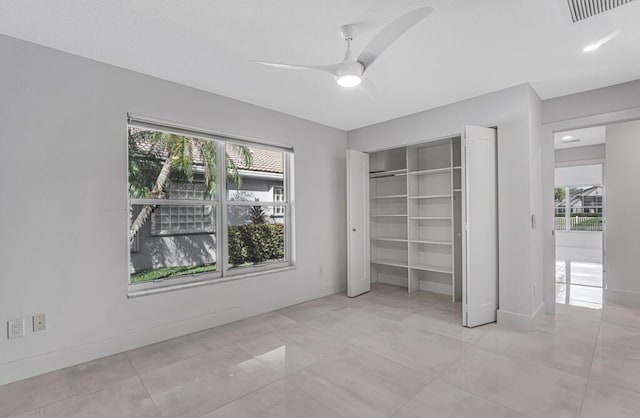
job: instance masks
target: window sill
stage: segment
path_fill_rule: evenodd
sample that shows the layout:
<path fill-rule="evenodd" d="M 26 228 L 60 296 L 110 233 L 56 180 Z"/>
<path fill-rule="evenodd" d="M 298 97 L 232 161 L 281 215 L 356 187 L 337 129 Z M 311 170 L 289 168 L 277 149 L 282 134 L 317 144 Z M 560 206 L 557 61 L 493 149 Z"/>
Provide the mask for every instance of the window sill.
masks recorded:
<path fill-rule="evenodd" d="M 600 233 L 604 232 L 602 230 L 598 231 L 587 231 L 573 230 L 569 231 L 565 230 L 555 230 L 556 234 L 572 234 L 579 233 L 577 234 L 586 233 Z"/>
<path fill-rule="evenodd" d="M 151 288 L 136 290 L 129 290 L 127 296 L 130 299 L 145 296 L 169 292 L 197 287 L 238 280 L 259 276 L 267 275 L 286 271 L 295 270 L 297 266 L 290 264 L 286 264 L 281 267 L 275 267 L 271 269 L 236 274 L 222 278 L 205 279 L 186 283 L 172 284 Z"/>

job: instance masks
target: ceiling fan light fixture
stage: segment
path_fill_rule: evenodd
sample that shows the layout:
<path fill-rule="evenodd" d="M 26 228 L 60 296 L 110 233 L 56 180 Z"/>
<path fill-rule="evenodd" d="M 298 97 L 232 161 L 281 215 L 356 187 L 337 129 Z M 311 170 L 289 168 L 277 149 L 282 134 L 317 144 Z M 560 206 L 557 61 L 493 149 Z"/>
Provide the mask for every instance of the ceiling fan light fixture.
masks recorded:
<path fill-rule="evenodd" d="M 336 79 L 338 86 L 349 88 L 354 87 L 360 84 L 362 80 L 360 76 L 352 74 L 348 74 L 340 76 Z"/>
<path fill-rule="evenodd" d="M 255 61 L 260 64 L 272 67 L 294 70 L 312 70 L 327 73 L 333 76 L 339 86 L 346 88 L 352 88 L 361 84 L 365 73 L 383 52 L 407 31 L 416 25 L 434 10 L 430 7 L 423 6 L 410 11 L 398 17 L 378 32 L 361 52 L 357 58 L 354 57 L 350 48 L 350 44 L 358 33 L 358 25 L 350 24 L 342 26 L 340 32 L 347 45 L 346 52 L 341 63 L 326 65 L 296 65 L 272 62 Z M 371 93 L 371 83 L 365 82 L 366 90 Z"/>

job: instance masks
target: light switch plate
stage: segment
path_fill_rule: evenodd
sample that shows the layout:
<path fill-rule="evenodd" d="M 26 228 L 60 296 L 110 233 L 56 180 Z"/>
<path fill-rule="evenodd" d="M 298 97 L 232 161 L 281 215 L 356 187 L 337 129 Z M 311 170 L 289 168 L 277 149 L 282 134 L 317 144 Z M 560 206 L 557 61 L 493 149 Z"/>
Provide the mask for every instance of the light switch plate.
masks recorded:
<path fill-rule="evenodd" d="M 46 315 L 43 313 L 39 314 L 37 314 L 32 317 L 33 323 L 33 331 L 35 332 L 42 331 L 46 330 Z"/>
<path fill-rule="evenodd" d="M 7 335 L 8 339 L 12 339 L 19 338 L 24 336 L 24 317 L 19 319 L 9 320 L 7 323 L 8 327 L 7 331 Z"/>

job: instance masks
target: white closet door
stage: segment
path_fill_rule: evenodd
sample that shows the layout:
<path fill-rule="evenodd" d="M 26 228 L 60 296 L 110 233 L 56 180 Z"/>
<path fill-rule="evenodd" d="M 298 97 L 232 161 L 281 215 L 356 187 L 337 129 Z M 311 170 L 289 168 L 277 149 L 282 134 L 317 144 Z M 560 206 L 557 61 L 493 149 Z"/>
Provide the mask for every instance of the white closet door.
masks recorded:
<path fill-rule="evenodd" d="M 498 297 L 498 270 L 497 223 L 496 133 L 495 129 L 471 126 L 464 127 L 461 146 L 463 191 L 462 213 L 463 225 L 463 273 L 462 277 L 463 303 L 463 326 L 474 327 L 496 321 Z"/>
<path fill-rule="evenodd" d="M 369 208 L 369 155 L 355 150 L 347 150 L 347 189 L 348 223 L 347 243 L 348 249 L 348 297 L 354 297 L 370 291 L 371 286 L 370 275 Z"/>

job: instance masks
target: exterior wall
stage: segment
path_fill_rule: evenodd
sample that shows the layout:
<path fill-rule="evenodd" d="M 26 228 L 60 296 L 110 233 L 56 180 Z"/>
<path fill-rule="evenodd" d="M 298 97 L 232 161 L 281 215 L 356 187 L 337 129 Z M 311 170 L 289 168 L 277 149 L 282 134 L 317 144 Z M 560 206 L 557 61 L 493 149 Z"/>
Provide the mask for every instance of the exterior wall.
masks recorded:
<path fill-rule="evenodd" d="M 139 232 L 138 243 L 138 251 L 132 252 L 130 256 L 130 272 L 138 272 L 154 268 L 173 266 L 204 265 L 216 262 L 217 237 L 213 234 L 197 234 L 162 236 L 151 236 L 151 222 L 147 221 Z"/>
<path fill-rule="evenodd" d="M 274 192 L 273 188 L 278 186 L 283 187 L 283 179 L 273 179 L 245 178 L 239 191 L 235 183 L 228 181 L 226 186 L 229 194 L 238 200 L 249 201 L 272 201 Z M 228 220 L 230 224 L 235 225 L 247 223 L 246 217 L 241 213 L 231 211 L 228 215 Z M 268 217 L 267 221 L 270 223 L 284 223 L 284 219 L 280 216 L 272 217 L 272 207 L 266 207 L 265 211 Z"/>
<path fill-rule="evenodd" d="M 151 217 L 140 230 L 138 240 L 138 250 L 131 253 L 130 258 L 130 271 L 135 272 L 156 268 L 171 266 L 182 266 L 211 264 L 217 262 L 216 255 L 217 238 L 215 234 L 174 234 L 167 236 L 157 236 L 152 234 L 152 222 Z M 240 189 L 232 181 L 228 181 L 226 187 L 234 195 L 239 189 L 242 200 L 250 200 L 269 201 L 273 199 L 273 190 L 274 186 L 282 187 L 283 183 L 282 179 L 244 178 Z M 243 212 L 230 210 L 228 217 L 229 223 L 233 225 L 246 224 L 248 220 Z M 279 215 L 272 216 L 272 208 L 268 207 L 265 211 L 268 223 L 284 223 L 284 218 Z"/>
<path fill-rule="evenodd" d="M 0 337 L 0 384 L 153 343 L 334 293 L 346 289 L 346 134 L 342 131 L 269 110 L 0 35 L 0 92 L 0 152 L 6 157 L 0 167 L 0 230 L 7 239 L 0 240 L 0 263 L 3 267 L 3 277 L 0 281 L 0 322 L 41 313 L 46 313 L 48 330 L 13 340 Z M 246 138 L 252 138 L 295 147 L 296 269 L 142 297 L 128 299 L 127 112 Z M 331 222 L 317 222 L 320 217 Z"/>

